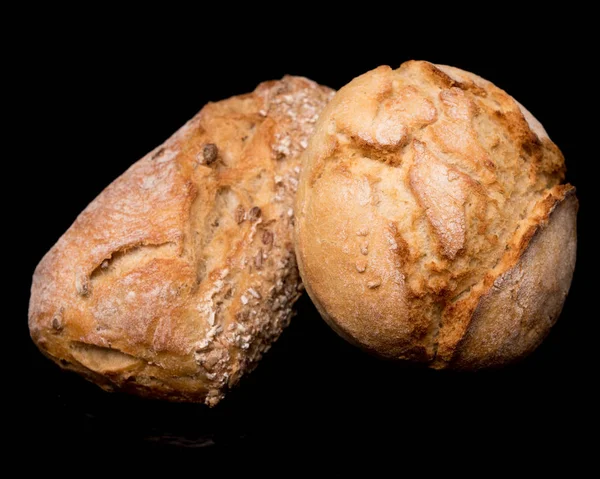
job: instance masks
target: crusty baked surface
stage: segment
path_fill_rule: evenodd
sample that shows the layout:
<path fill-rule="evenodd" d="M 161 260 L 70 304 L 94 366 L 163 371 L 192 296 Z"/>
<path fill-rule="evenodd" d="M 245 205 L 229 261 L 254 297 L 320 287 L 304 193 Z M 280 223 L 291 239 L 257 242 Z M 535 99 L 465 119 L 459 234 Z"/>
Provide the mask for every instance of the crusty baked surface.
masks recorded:
<path fill-rule="evenodd" d="M 288 323 L 301 288 L 292 243 L 293 201 L 300 169 L 299 154 L 305 148 L 320 111 L 334 92 L 301 77 L 286 77 L 280 81 L 264 82 L 252 93 L 209 104 L 161 146 L 152 151 L 106 188 L 83 212 L 38 265 L 33 278 L 29 315 L 31 336 L 43 352 L 66 369 L 75 370 L 108 390 L 117 388 L 147 396 L 217 404 L 226 389 L 251 368 Z"/>
<path fill-rule="evenodd" d="M 382 356 L 423 362 L 437 368 L 451 367 L 469 369 L 501 365 L 526 355 L 542 341 L 559 314 L 570 284 L 575 262 L 577 201 L 571 185 L 560 185 L 564 178 L 564 158 L 537 120 L 506 93 L 485 80 L 455 68 L 411 61 L 394 70 L 382 66 L 357 78 L 340 90 L 324 111 L 303 158 L 304 165 L 297 199 L 295 235 L 298 262 L 305 287 L 327 322 L 347 340 Z"/>

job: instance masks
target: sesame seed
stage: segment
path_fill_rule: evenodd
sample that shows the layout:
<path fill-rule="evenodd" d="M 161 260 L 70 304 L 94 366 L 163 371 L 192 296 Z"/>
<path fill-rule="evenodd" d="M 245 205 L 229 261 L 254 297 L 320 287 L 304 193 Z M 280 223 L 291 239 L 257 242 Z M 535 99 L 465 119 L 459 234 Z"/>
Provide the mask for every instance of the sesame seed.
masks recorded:
<path fill-rule="evenodd" d="M 263 252 L 261 247 L 255 257 L 255 265 L 257 268 L 261 268 L 263 263 Z"/>
<path fill-rule="evenodd" d="M 239 224 L 243 222 L 245 218 L 245 212 L 244 208 L 240 205 L 239 204 L 235 211 L 235 221 Z"/>
<path fill-rule="evenodd" d="M 217 159 L 218 155 L 218 149 L 216 145 L 212 143 L 209 143 L 204 146 L 203 150 L 203 154 L 204 164 L 209 165 L 215 161 Z"/>
<path fill-rule="evenodd" d="M 252 221 L 254 221 L 261 217 L 262 212 L 260 208 L 256 206 L 255 206 L 251 208 L 248 213 L 248 218 Z"/>
<path fill-rule="evenodd" d="M 263 244 L 268 245 L 273 243 L 274 235 L 271 231 L 267 230 L 265 230 L 262 235 L 262 240 Z"/>
<path fill-rule="evenodd" d="M 254 288 L 250 288 L 247 290 L 254 298 L 259 299 L 261 298 L 261 296 Z"/>
<path fill-rule="evenodd" d="M 60 317 L 56 316 L 52 319 L 52 328 L 56 331 L 60 331 L 63 329 L 63 325 L 61 320 Z"/>

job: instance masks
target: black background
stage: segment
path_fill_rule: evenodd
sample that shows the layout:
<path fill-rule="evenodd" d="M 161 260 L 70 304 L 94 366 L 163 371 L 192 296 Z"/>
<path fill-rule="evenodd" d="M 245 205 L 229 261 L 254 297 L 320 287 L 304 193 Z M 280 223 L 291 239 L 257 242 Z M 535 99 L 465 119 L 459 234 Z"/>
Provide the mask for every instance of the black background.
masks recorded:
<path fill-rule="evenodd" d="M 249 449 L 264 452 L 283 449 L 306 458 L 318 449 L 347 462 L 350 449 L 389 445 L 397 458 L 409 462 L 415 449 L 436 456 L 451 449 L 462 452 L 454 461 L 487 453 L 495 465 L 515 457 L 539 457 L 532 450 L 543 447 L 543 462 L 553 464 L 569 450 L 575 451 L 574 466 L 585 460 L 589 434 L 597 434 L 592 388 L 597 378 L 591 358 L 596 346 L 592 330 L 599 316 L 589 305 L 592 295 L 587 279 L 595 264 L 591 224 L 595 217 L 592 139 L 588 112 L 597 104 L 594 74 L 586 65 L 593 56 L 592 35 L 586 26 L 559 15 L 551 20 L 536 19 L 540 31 L 530 30 L 531 20 L 508 15 L 502 27 L 468 24 L 460 29 L 450 17 L 435 28 L 423 22 L 424 13 L 401 19 L 416 26 L 409 34 L 401 24 L 384 28 L 376 18 L 347 23 L 338 17 L 307 10 L 243 20 L 245 14 L 232 8 L 243 24 L 233 25 L 229 16 L 184 12 L 147 19 L 95 12 L 73 21 L 55 11 L 40 14 L 23 35 L 35 40 L 18 56 L 24 94 L 14 94 L 22 104 L 19 126 L 26 138 L 15 140 L 20 152 L 14 160 L 24 182 L 14 203 L 20 220 L 14 296 L 6 299 L 14 308 L 10 321 L 17 325 L 18 341 L 6 340 L 18 349 L 20 382 L 10 393 L 19 403 L 19 445 L 33 452 L 51 451 L 59 457 L 80 450 L 96 455 L 119 450 L 145 450 L 157 457 L 179 451 L 207 455 Z M 135 161 L 163 141 L 206 103 L 253 90 L 259 82 L 289 74 L 303 75 L 337 89 L 359 74 L 385 63 L 395 68 L 407 59 L 424 59 L 473 71 L 511 93 L 538 118 L 566 156 L 569 180 L 577 187 L 580 202 L 578 262 L 572 287 L 559 322 L 539 349 L 522 363 L 497 371 L 463 374 L 406 367 L 373 358 L 351 347 L 333 333 L 320 318 L 306 296 L 299 301 L 297 317 L 254 372 L 216 408 L 149 401 L 104 392 L 74 375 L 63 372 L 38 352 L 27 334 L 27 310 L 31 276 L 37 263 L 82 210 L 101 190 Z M 573 34 L 561 34 L 561 26 L 578 30 Z M 301 21 L 289 23 L 290 15 Z"/>

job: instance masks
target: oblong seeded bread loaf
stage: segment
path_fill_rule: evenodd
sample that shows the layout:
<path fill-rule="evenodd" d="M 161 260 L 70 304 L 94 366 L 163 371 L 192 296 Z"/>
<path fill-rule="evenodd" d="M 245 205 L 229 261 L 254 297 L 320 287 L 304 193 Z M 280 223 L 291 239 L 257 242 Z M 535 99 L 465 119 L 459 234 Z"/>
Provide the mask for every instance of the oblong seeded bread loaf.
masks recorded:
<path fill-rule="evenodd" d="M 106 188 L 83 212 L 38 265 L 33 278 L 29 315 L 30 334 L 40 350 L 64 368 L 78 372 L 107 390 L 116 388 L 145 396 L 217 404 L 226 389 L 251 368 L 288 323 L 301 287 L 292 244 L 293 201 L 300 169 L 299 154 L 305 147 L 319 113 L 334 92 L 301 77 L 286 77 L 280 81 L 264 82 L 252 93 L 209 104 L 161 146 L 152 151 Z"/>
<path fill-rule="evenodd" d="M 502 365 L 527 355 L 541 342 L 558 317 L 569 288 L 575 264 L 577 200 L 572 186 L 564 184 L 564 158 L 537 120 L 505 92 L 477 76 L 454 68 L 411 60 L 396 70 L 382 66 L 357 78 L 340 90 L 324 111 L 303 158 L 304 164 L 297 198 L 295 236 L 297 257 L 304 285 L 326 321 L 347 340 L 384 357 L 422 362 L 437 368 L 475 369 Z"/>

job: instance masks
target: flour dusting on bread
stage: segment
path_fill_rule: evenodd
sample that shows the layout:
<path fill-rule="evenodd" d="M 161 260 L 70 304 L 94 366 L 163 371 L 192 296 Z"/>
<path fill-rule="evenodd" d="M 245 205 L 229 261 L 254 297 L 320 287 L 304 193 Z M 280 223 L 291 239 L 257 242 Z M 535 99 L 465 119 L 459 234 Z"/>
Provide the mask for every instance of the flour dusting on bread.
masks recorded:
<path fill-rule="evenodd" d="M 296 205 L 296 252 L 305 287 L 325 319 L 344 337 L 370 351 L 386 357 L 426 363 L 434 367 L 474 369 L 505 364 L 525 356 L 539 344 L 557 318 L 572 277 L 575 259 L 577 203 L 572 185 L 564 184 L 564 157 L 537 120 L 505 92 L 477 76 L 454 68 L 411 60 L 396 70 L 382 66 L 355 79 L 338 92 L 321 116 L 315 132 L 303 156 L 303 167 Z M 492 289 L 497 278 L 524 270 L 521 280 L 509 283 L 515 297 L 535 298 L 519 313 L 520 301 L 507 301 L 507 293 Z M 540 280 L 542 271 L 556 271 Z M 548 255 L 549 244 L 559 253 Z"/>
<path fill-rule="evenodd" d="M 313 131 L 316 118 L 332 95 L 332 91 L 304 78 L 290 77 L 260 84 L 256 92 L 209 104 L 162 145 L 137 162 L 88 206 L 39 264 L 34 274 L 29 317 L 31 335 L 42 351 L 65 368 L 75 370 L 106 389 L 120 389 L 146 396 L 216 404 L 244 372 L 250 371 L 288 323 L 301 288 L 295 260 L 292 237 L 292 207 L 300 169 L 299 156 Z"/>

